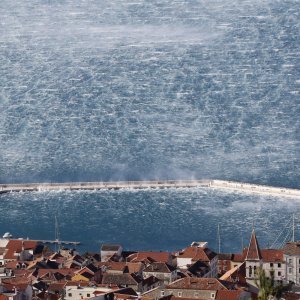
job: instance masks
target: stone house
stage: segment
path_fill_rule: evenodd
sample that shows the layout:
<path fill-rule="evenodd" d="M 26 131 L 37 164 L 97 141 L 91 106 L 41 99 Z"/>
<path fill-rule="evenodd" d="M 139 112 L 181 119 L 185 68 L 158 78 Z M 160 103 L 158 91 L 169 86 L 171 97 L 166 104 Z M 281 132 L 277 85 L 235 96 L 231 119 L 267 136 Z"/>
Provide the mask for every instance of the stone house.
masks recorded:
<path fill-rule="evenodd" d="M 164 297 L 173 296 L 176 298 L 181 299 L 183 298 L 207 300 L 213 300 L 217 299 L 217 295 L 219 291 L 226 291 L 230 293 L 229 291 L 234 291 L 235 294 L 236 292 L 233 284 L 221 281 L 215 278 L 193 278 L 188 277 L 179 279 L 172 283 L 164 287 L 160 287 L 148 292 L 144 293 L 143 296 L 151 299 L 156 300 Z M 244 298 L 240 297 L 239 299 L 249 299 L 249 293 L 242 291 Z"/>
<path fill-rule="evenodd" d="M 197 244 L 193 246 L 191 246 L 178 253 L 176 258 L 177 262 L 177 267 L 180 269 L 187 269 L 193 264 L 198 261 L 200 261 L 208 264 L 209 267 L 208 272 L 202 277 L 216 277 L 218 272 L 218 257 L 216 253 L 211 250 L 207 247 L 207 243 L 203 244 L 203 243 L 198 244 L 200 245 Z"/>
<path fill-rule="evenodd" d="M 123 249 L 121 245 L 113 244 L 103 244 L 100 251 L 101 261 L 104 262 L 110 260 L 111 257 L 116 256 L 120 258 L 121 258 L 122 253 Z"/>
<path fill-rule="evenodd" d="M 284 260 L 286 264 L 286 280 L 287 282 L 291 282 L 298 286 L 300 286 L 300 241 L 296 241 L 298 242 L 287 242 L 285 245 L 283 250 L 284 254 Z"/>
<path fill-rule="evenodd" d="M 177 279 L 177 273 L 176 268 L 172 266 L 167 264 L 168 263 L 152 262 L 154 263 L 147 265 L 143 271 L 143 278 L 149 278 L 147 277 L 153 276 L 157 278 L 161 281 L 166 284 L 168 284 L 172 282 Z"/>

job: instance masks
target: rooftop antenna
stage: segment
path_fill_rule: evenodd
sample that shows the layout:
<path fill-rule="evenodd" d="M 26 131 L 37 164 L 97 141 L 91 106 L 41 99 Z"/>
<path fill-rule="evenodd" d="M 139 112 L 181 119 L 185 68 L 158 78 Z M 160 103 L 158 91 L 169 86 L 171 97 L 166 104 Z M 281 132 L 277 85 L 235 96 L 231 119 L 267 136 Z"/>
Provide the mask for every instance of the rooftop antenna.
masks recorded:
<path fill-rule="evenodd" d="M 61 246 L 60 237 L 59 225 L 58 222 L 56 214 L 55 216 L 55 243 L 56 241 L 55 246 L 56 244 L 55 249 L 55 251 L 60 250 L 60 244 Z"/>

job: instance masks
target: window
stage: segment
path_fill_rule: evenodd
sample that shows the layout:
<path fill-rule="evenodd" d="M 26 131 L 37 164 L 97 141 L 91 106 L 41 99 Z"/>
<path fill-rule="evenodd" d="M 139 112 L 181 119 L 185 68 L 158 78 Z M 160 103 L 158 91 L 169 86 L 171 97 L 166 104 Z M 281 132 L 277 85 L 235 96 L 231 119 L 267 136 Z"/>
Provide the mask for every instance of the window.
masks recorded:
<path fill-rule="evenodd" d="M 161 294 L 162 297 L 163 295 L 164 297 L 165 293 L 162 289 Z"/>
<path fill-rule="evenodd" d="M 252 275 L 252 268 L 253 267 L 249 266 L 249 277 L 253 276 Z"/>
<path fill-rule="evenodd" d="M 281 268 L 281 263 L 278 263 L 278 268 Z"/>
<path fill-rule="evenodd" d="M 278 271 L 278 276 L 281 276 L 281 271 Z"/>
<path fill-rule="evenodd" d="M 270 263 L 270 267 L 273 267 L 273 263 Z"/>
<path fill-rule="evenodd" d="M 68 297 L 72 297 L 72 293 L 68 293 Z"/>
<path fill-rule="evenodd" d="M 90 297 L 90 295 L 91 294 L 87 293 L 87 297 Z"/>
<path fill-rule="evenodd" d="M 256 268 L 257 269 L 255 265 L 254 267 L 254 273 L 256 276 L 256 270 L 257 272 Z"/>
<path fill-rule="evenodd" d="M 291 274 L 292 274 L 292 268 L 288 268 L 288 273 Z"/>
<path fill-rule="evenodd" d="M 215 293 L 211 293 L 211 298 L 214 299 L 215 297 Z"/>
<path fill-rule="evenodd" d="M 298 273 L 300 273 L 300 269 L 299 267 Z"/>
<path fill-rule="evenodd" d="M 289 265 L 290 264 L 292 263 L 292 259 L 290 257 L 288 260 Z"/>
<path fill-rule="evenodd" d="M 178 292 L 178 297 L 182 297 L 182 292 Z"/>

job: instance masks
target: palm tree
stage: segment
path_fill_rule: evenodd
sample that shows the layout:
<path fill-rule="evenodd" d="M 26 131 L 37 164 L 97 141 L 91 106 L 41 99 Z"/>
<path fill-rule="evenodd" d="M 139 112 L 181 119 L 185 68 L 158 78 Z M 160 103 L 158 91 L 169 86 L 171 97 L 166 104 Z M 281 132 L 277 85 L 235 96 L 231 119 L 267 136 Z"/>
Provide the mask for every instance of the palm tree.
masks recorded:
<path fill-rule="evenodd" d="M 259 288 L 258 298 L 259 300 L 263 300 L 280 299 L 283 293 L 287 288 L 288 290 L 288 286 L 285 286 L 281 283 L 276 283 L 274 279 L 274 271 L 270 271 L 270 277 L 266 276 L 265 270 L 262 269 L 262 268 L 258 268 L 256 276 L 255 281 L 256 286 Z"/>

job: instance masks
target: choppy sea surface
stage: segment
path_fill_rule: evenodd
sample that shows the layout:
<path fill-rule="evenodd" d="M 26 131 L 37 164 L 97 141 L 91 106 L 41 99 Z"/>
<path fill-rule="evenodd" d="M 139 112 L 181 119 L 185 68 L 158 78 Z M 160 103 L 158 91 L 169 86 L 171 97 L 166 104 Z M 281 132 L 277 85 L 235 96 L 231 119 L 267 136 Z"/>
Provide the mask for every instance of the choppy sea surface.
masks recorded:
<path fill-rule="evenodd" d="M 60 182 L 67 181 L 216 178 L 295 188 L 300 188 L 299 161 L 300 117 L 300 23 L 299 19 L 300 5 L 299 0 L 211 0 L 186 1 L 104 0 L 1 0 L 0 8 L 0 183 L 15 182 Z M 249 231 L 254 220 L 264 245 L 269 243 L 293 212 L 299 212 L 299 200 L 287 200 L 264 196 L 250 196 L 202 189 L 178 190 L 111 191 L 93 192 L 25 193 L 0 195 L 0 230 L 37 238 L 51 238 L 54 233 L 54 215 L 58 215 L 65 238 L 79 240 L 95 249 L 101 241 L 121 242 L 129 248 L 170 249 L 184 246 L 192 240 L 207 240 L 215 247 L 217 223 L 223 223 L 224 248 L 240 249 L 242 235 Z"/>

